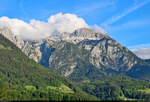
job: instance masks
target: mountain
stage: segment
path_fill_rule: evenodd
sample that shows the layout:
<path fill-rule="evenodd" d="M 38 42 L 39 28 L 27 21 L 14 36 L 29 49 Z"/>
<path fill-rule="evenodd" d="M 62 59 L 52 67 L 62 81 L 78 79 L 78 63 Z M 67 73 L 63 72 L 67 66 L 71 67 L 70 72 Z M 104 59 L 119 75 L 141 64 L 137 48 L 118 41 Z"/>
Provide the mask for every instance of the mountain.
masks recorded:
<path fill-rule="evenodd" d="M 54 72 L 49 69 L 45 68 L 42 66 L 38 64 L 31 59 L 30 59 L 17 47 L 11 41 L 7 40 L 4 36 L 0 34 L 0 101 L 5 100 L 9 101 L 14 100 L 59 100 L 96 100 L 98 99 L 93 96 L 91 96 L 87 94 L 80 89 L 75 86 L 72 82 L 58 75 Z"/>
<path fill-rule="evenodd" d="M 76 32 L 76 38 L 73 40 L 64 40 L 59 36 L 55 36 L 55 38 L 48 38 L 41 41 L 23 41 L 24 43 L 21 50 L 11 43 L 16 40 L 14 40 L 11 42 L 1 35 L 0 36 L 0 91 L 0 100 L 60 100 L 97 100 L 97 98 L 101 100 L 141 100 L 150 99 L 149 88 L 150 90 L 150 83 L 145 81 L 132 79 L 132 78 L 117 74 L 128 74 L 128 76 L 136 77 L 140 79 L 143 72 L 149 73 L 148 68 L 143 68 L 144 66 L 148 67 L 150 65 L 148 63 L 140 59 L 127 49 L 120 46 L 117 42 L 107 35 L 96 35 L 103 37 L 98 40 L 98 38 L 92 38 L 88 39 L 88 37 L 80 41 L 80 37 Z M 121 68 L 117 68 L 118 65 L 112 67 L 100 61 L 97 56 L 93 56 L 92 54 L 101 54 L 102 52 L 108 58 L 114 58 L 113 60 L 117 60 L 115 58 L 119 58 L 123 53 L 123 58 L 135 57 L 130 61 L 133 62 L 135 61 L 140 62 L 135 64 L 130 68 L 129 67 L 123 67 L 128 69 L 124 70 Z M 110 46 L 112 49 L 116 49 L 116 47 L 121 50 L 115 53 L 120 53 L 120 56 L 111 57 L 110 51 L 111 53 Z M 113 63 L 119 63 L 123 66 L 131 65 L 127 63 L 123 64 L 123 62 L 117 61 Z M 27 57 L 26 55 L 30 56 L 30 58 L 36 59 L 41 65 L 37 64 L 37 63 Z M 72 81 L 66 79 L 56 74 L 56 72 L 72 80 Z M 136 64 L 140 69 L 144 69 L 141 73 L 137 70 Z M 99 61 L 100 64 L 91 63 L 94 61 Z M 85 32 L 90 32 L 96 32 L 90 30 Z M 109 62 L 106 60 L 107 63 L 112 63 L 113 61 Z M 75 32 L 70 35 L 74 36 Z M 130 62 L 129 58 L 126 62 Z M 42 65 L 48 68 L 45 68 L 41 66 Z M 136 69 L 132 72 L 131 69 Z M 109 44 L 106 47 L 105 44 Z M 131 76 L 135 74 L 137 76 Z M 85 29 L 79 29 L 82 30 L 87 30 Z M 107 42 L 113 43 L 111 44 Z M 96 49 L 96 53 L 94 49 Z M 24 53 L 21 52 L 24 51 Z M 147 70 L 147 72 L 144 71 Z"/>
<path fill-rule="evenodd" d="M 138 59 L 137 57 L 133 55 L 134 54 L 127 49 L 128 48 L 123 47 L 116 41 L 112 39 L 112 38 L 105 34 L 106 35 L 90 30 L 87 31 L 86 29 L 79 29 L 78 34 L 80 39 L 80 35 L 84 35 L 86 33 L 92 36 L 92 35 L 96 36 L 96 40 L 95 38 L 91 39 L 85 39 L 79 42 L 78 45 L 83 48 L 89 51 L 90 51 L 91 55 L 90 62 L 95 66 L 98 68 L 101 68 L 101 65 L 106 66 L 104 67 L 110 68 L 116 71 L 128 71 L 133 65 L 137 63 Z M 74 35 L 76 34 L 76 30 L 73 34 Z"/>
<path fill-rule="evenodd" d="M 139 79 L 144 80 L 150 81 L 150 64 L 146 62 L 139 62 L 139 63 L 133 66 L 132 69 L 127 72 L 126 75 L 131 77 Z"/>
<path fill-rule="evenodd" d="M 89 58 L 90 54 L 87 50 L 80 48 L 76 45 L 68 42 L 61 41 L 58 43 L 56 43 L 53 45 L 55 50 L 54 51 L 50 57 L 49 62 L 49 68 L 54 70 L 55 72 L 60 73 L 60 74 L 69 78 L 74 81 L 76 80 L 87 79 L 94 79 L 94 76 L 96 79 L 96 77 L 100 79 L 101 78 L 107 77 L 104 72 L 103 72 L 99 70 L 89 62 Z M 99 74 L 96 74 L 97 73 Z"/>
<path fill-rule="evenodd" d="M 22 44 L 21 50 L 30 58 L 34 60 L 44 66 L 53 70 L 58 73 L 71 79 L 71 80 L 88 79 L 93 79 L 89 77 L 103 79 L 103 77 L 121 74 L 140 79 L 149 80 L 150 80 L 150 75 L 149 77 L 150 69 L 150 65 L 146 62 L 138 57 L 125 47 L 120 45 L 118 42 L 108 35 L 86 28 L 82 28 L 77 30 L 76 29 L 73 33 L 69 33 L 65 32 L 60 35 L 51 36 L 45 39 L 38 41 L 24 41 L 24 44 Z M 145 76 L 141 75 L 145 73 Z M 99 77 L 96 76 L 101 76 Z"/>

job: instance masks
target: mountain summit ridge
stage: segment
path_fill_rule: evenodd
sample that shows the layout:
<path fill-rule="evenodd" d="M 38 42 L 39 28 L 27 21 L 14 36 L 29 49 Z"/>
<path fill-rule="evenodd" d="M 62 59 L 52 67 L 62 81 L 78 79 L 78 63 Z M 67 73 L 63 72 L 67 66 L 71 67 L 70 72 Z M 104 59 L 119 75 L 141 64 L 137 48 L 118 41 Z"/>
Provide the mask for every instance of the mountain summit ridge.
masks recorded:
<path fill-rule="evenodd" d="M 88 28 L 81 28 L 76 30 L 72 33 L 65 33 L 61 34 L 61 39 L 67 41 L 75 43 L 75 44 L 78 43 L 83 40 L 99 40 L 103 38 L 103 37 L 112 38 L 108 35 L 103 33 L 101 33 L 97 31 L 92 30 Z"/>
<path fill-rule="evenodd" d="M 60 35 L 51 36 L 45 39 L 43 39 L 39 41 L 23 41 L 22 47 L 18 47 L 28 56 L 32 59 L 46 67 L 50 68 L 64 76 L 68 77 L 75 76 L 82 69 L 83 73 L 81 74 L 84 76 L 89 75 L 87 71 L 94 71 L 93 67 L 94 68 L 95 68 L 101 71 L 104 72 L 112 74 L 115 72 L 116 73 L 121 73 L 125 74 L 129 72 L 129 74 L 127 74 L 132 76 L 133 70 L 132 70 L 134 67 L 134 72 L 136 71 L 135 67 L 139 64 L 141 64 L 138 66 L 143 66 L 142 64 L 147 62 L 145 62 L 134 54 L 127 48 L 123 46 L 118 42 L 108 35 L 86 28 L 76 29 L 73 33 L 66 33 L 66 32 Z M 92 68 L 86 68 L 90 66 Z"/>

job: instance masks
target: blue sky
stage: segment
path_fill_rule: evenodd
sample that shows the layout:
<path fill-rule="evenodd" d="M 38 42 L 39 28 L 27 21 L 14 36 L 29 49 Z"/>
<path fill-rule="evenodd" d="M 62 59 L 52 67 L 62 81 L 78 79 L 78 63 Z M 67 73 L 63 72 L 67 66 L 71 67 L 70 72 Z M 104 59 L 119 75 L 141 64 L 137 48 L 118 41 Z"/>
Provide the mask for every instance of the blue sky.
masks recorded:
<path fill-rule="evenodd" d="M 10 18 L 15 18 L 28 22 L 32 19 L 34 19 L 42 21 L 47 21 L 48 18 L 52 15 L 54 15 L 61 12 L 62 13 L 70 13 L 75 14 L 79 17 L 83 18 L 86 22 L 87 24 L 93 26 L 91 25 L 97 24 L 97 25 L 102 27 L 106 32 L 116 40 L 120 42 L 122 45 L 126 46 L 131 49 L 138 46 L 138 45 L 144 47 L 150 47 L 150 0 L 0 0 L 0 17 L 5 16 L 9 17 Z"/>

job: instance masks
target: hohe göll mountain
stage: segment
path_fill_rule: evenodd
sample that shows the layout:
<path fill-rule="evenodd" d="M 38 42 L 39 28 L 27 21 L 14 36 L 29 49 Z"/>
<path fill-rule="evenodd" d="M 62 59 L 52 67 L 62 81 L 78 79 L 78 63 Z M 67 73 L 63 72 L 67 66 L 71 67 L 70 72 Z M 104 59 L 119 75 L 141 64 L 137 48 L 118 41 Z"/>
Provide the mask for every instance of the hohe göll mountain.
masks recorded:
<path fill-rule="evenodd" d="M 132 0 L 121 1 L 117 0 L 85 1 L 80 0 L 76 1 L 54 0 L 56 1 L 44 0 L 31 1 L 27 0 L 15 0 L 11 1 L 3 0 L 0 3 L 0 101 L 140 101 L 150 101 L 150 42 L 149 38 L 150 28 L 149 30 L 150 22 L 149 18 L 150 16 L 148 9 L 150 9 L 150 0 Z"/>

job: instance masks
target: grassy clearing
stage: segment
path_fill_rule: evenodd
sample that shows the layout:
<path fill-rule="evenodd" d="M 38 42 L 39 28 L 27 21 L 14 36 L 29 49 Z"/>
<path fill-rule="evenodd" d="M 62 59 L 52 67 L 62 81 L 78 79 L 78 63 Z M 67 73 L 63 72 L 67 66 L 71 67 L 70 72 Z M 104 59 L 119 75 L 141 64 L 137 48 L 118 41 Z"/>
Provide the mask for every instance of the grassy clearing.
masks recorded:
<path fill-rule="evenodd" d="M 31 91 L 36 91 L 36 87 L 32 86 L 33 85 L 31 85 L 25 86 L 25 89 Z"/>
<path fill-rule="evenodd" d="M 50 86 L 47 87 L 47 90 L 51 89 L 52 90 L 59 91 L 65 93 L 74 93 L 73 90 L 66 86 L 67 85 L 62 84 L 58 87 Z"/>

